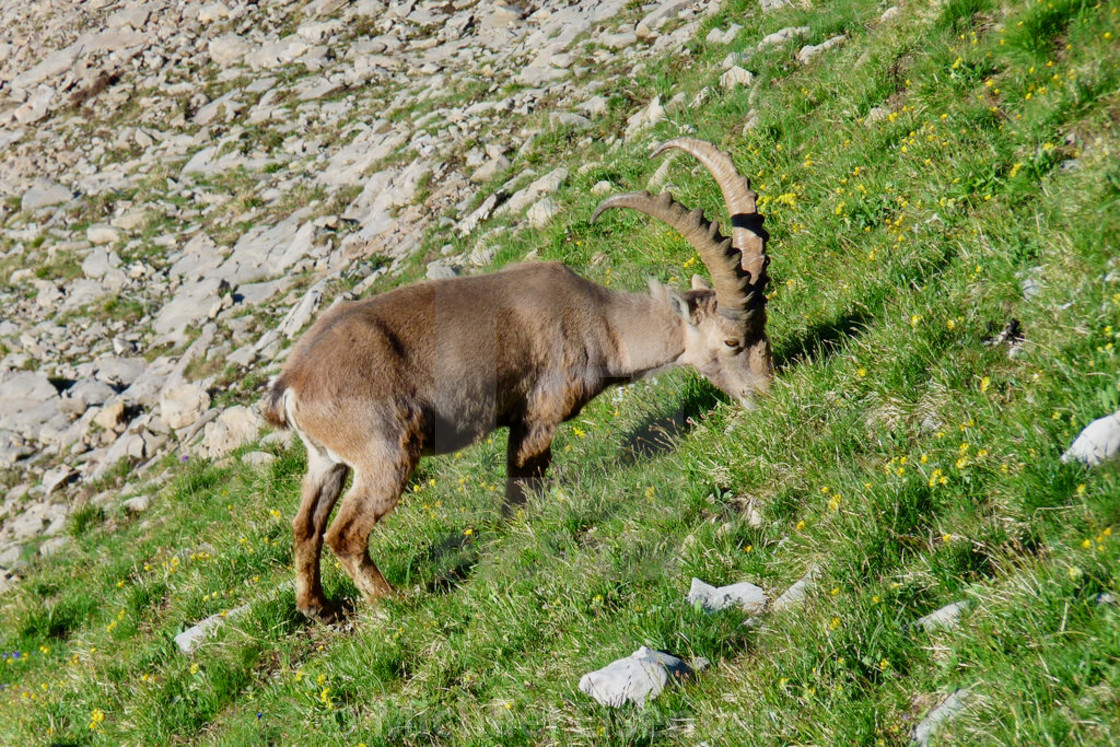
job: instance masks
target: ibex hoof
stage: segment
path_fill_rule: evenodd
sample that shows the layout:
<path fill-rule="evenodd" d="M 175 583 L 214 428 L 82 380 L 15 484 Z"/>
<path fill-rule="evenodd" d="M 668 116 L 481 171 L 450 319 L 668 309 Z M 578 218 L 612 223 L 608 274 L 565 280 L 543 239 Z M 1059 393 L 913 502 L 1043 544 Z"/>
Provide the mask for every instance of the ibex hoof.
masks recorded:
<path fill-rule="evenodd" d="M 309 619 L 313 621 L 328 625 L 337 623 L 343 620 L 345 616 L 345 611 L 342 606 L 327 602 L 299 608 L 300 612 Z"/>

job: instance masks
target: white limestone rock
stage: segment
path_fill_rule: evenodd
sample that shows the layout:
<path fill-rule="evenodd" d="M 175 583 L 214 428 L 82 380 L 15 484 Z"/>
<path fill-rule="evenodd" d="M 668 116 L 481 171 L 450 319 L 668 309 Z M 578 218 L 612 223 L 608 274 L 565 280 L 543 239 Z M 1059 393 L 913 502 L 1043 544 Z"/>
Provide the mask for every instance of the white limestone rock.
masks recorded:
<path fill-rule="evenodd" d="M 214 38 L 209 41 L 207 49 L 211 59 L 214 63 L 222 67 L 230 65 L 242 59 L 251 50 L 251 45 L 237 34 L 229 33 Z"/>
<path fill-rule="evenodd" d="M 241 459 L 242 463 L 253 468 L 261 468 L 269 466 L 276 460 L 276 456 L 268 452 L 254 451 L 243 455 Z"/>
<path fill-rule="evenodd" d="M 263 419 L 255 409 L 239 405 L 227 408 L 212 422 L 206 425 L 203 439 L 198 449 L 201 456 L 216 459 L 228 454 L 237 448 L 256 440 L 264 424 Z"/>
<path fill-rule="evenodd" d="M 166 388 L 160 398 L 160 412 L 162 420 L 171 428 L 176 430 L 187 427 L 198 421 L 210 406 L 211 400 L 210 396 L 204 388 L 195 384 L 183 383 Z"/>
<path fill-rule="evenodd" d="M 715 587 L 704 582 L 697 578 L 693 578 L 687 600 L 689 604 L 700 605 L 706 612 L 714 612 L 733 607 L 737 607 L 748 613 L 757 614 L 764 612 L 769 600 L 764 590 L 760 587 L 748 582 L 742 582 L 721 587 Z"/>
<path fill-rule="evenodd" d="M 151 503 L 151 498 L 147 495 L 137 495 L 122 502 L 121 506 L 124 511 L 129 514 L 139 514 L 147 511 Z"/>
<path fill-rule="evenodd" d="M 647 106 L 629 117 L 624 139 L 629 142 L 644 132 L 667 118 L 666 112 L 661 103 L 660 96 L 655 96 Z"/>
<path fill-rule="evenodd" d="M 1120 410 L 1109 415 L 1095 420 L 1085 427 L 1067 450 L 1061 455 L 1062 463 L 1080 462 L 1089 467 L 1094 467 L 1117 458 L 1120 453 Z"/>
<path fill-rule="evenodd" d="M 959 623 L 962 613 L 969 609 L 970 604 L 966 599 L 945 606 L 915 621 L 913 626 L 931 633 L 938 630 L 955 628 Z"/>
<path fill-rule="evenodd" d="M 526 187 L 514 193 L 509 200 L 498 207 L 494 214 L 500 215 L 511 213 L 518 213 L 544 196 L 556 192 L 567 178 L 569 173 L 568 168 L 560 167 L 539 178 Z"/>
<path fill-rule="evenodd" d="M 730 90 L 738 86 L 748 87 L 752 85 L 755 77 L 754 74 L 737 65 L 729 69 L 720 76 L 720 84 L 723 89 Z"/>
<path fill-rule="evenodd" d="M 810 27 L 806 26 L 799 27 L 787 27 L 766 36 L 758 43 L 757 48 L 760 51 L 770 47 L 784 44 L 796 37 L 808 35 L 811 31 Z"/>
<path fill-rule="evenodd" d="M 174 641 L 181 651 L 186 654 L 191 654 L 208 638 L 213 636 L 227 621 L 233 620 L 249 611 L 249 605 L 241 605 L 226 612 L 213 615 L 175 636 Z"/>
<path fill-rule="evenodd" d="M 706 37 L 706 41 L 710 44 L 719 45 L 726 45 L 734 41 L 735 37 L 742 28 L 740 24 L 733 24 L 725 31 L 715 28 L 711 29 Z"/>
<path fill-rule="evenodd" d="M 801 48 L 797 55 L 798 61 L 803 65 L 809 64 L 817 55 L 842 43 L 847 39 L 844 35 L 837 35 L 817 45 L 806 45 Z"/>
<path fill-rule="evenodd" d="M 282 321 L 278 328 L 281 334 L 290 339 L 306 326 L 320 306 L 326 281 L 321 281 L 308 289 L 299 303 L 291 309 Z"/>
<path fill-rule="evenodd" d="M 74 193 L 71 189 L 49 179 L 38 179 L 31 187 L 24 192 L 21 198 L 21 210 L 32 211 L 65 203 L 73 199 Z"/>
<path fill-rule="evenodd" d="M 87 228 L 86 235 L 88 240 L 95 245 L 112 244 L 120 240 L 120 232 L 115 228 L 107 224 L 93 224 Z"/>
<path fill-rule="evenodd" d="M 967 689 L 958 689 L 948 696 L 942 703 L 932 710 L 916 727 L 910 743 L 922 747 L 928 743 L 930 738 L 940 726 L 958 715 L 965 709 L 967 701 L 972 693 Z"/>
<path fill-rule="evenodd" d="M 559 212 L 559 208 L 551 198 L 546 196 L 532 205 L 526 212 L 526 217 L 531 227 L 537 229 L 543 228 L 550 224 L 554 218 Z"/>
<path fill-rule="evenodd" d="M 602 669 L 584 675 L 579 681 L 579 689 L 603 705 L 618 708 L 628 701 L 640 706 L 659 695 L 670 681 L 684 680 L 692 675 L 692 669 L 680 659 L 671 655 L 642 646 L 630 656 L 613 662 Z"/>
<path fill-rule="evenodd" d="M 771 611 L 778 612 L 788 610 L 801 604 L 807 594 L 815 584 L 815 580 L 819 572 L 815 564 L 810 566 L 802 578 L 788 588 L 771 606 Z"/>

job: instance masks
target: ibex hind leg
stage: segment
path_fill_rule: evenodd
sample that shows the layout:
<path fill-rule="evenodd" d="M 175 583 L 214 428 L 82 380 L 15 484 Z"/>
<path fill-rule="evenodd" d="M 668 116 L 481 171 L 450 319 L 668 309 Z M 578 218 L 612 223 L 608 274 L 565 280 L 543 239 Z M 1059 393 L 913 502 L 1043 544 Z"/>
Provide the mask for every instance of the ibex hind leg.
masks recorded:
<path fill-rule="evenodd" d="M 293 531 L 294 564 L 296 571 L 296 583 L 295 587 L 297 608 L 308 617 L 329 622 L 337 618 L 341 610 L 326 599 L 321 585 L 320 564 L 321 550 L 328 519 L 342 491 L 348 471 L 347 466 L 332 459 L 326 452 L 304 439 L 308 446 L 308 468 L 302 484 L 301 506 L 292 523 Z"/>
<path fill-rule="evenodd" d="M 378 449 L 361 463 L 353 465 L 355 470 L 353 483 L 344 497 L 338 513 L 327 532 L 326 541 L 338 558 L 342 566 L 368 600 L 398 595 L 368 555 L 369 536 L 376 523 L 394 508 L 419 457 L 419 450 L 398 449 Z"/>

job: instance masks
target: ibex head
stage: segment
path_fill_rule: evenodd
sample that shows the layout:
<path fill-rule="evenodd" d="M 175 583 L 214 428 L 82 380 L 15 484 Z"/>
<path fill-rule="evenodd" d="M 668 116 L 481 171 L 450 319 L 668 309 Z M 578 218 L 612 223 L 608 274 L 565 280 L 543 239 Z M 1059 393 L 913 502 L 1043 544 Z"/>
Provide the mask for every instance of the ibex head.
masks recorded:
<path fill-rule="evenodd" d="M 721 190 L 731 219 L 732 237 L 724 237 L 717 222 L 708 222 L 700 209 L 689 211 L 667 192 L 655 197 L 644 191 L 617 195 L 602 202 L 593 214 L 592 223 L 607 208 L 630 207 L 662 220 L 681 233 L 697 251 L 712 276 L 711 284 L 694 275 L 691 289 L 682 295 L 666 289 L 667 299 L 685 325 L 685 350 L 677 362 L 692 366 L 728 395 L 749 405 L 752 393 L 766 391 L 773 377 L 772 353 L 766 333 L 767 235 L 756 207 L 757 194 L 750 189 L 749 181 L 738 173 L 729 155 L 706 142 L 690 138 L 679 138 L 664 143 L 654 152 L 656 156 L 671 148 L 678 148 L 696 157 L 714 177 Z"/>

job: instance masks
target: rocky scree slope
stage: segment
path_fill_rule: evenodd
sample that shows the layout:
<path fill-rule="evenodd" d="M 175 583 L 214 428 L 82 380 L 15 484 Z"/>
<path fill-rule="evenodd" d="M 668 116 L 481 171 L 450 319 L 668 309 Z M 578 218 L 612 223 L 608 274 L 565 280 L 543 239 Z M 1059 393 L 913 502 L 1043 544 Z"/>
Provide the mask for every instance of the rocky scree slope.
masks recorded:
<path fill-rule="evenodd" d="M 648 127 L 686 105 L 683 96 L 639 103 L 613 120 L 603 88 L 638 71 L 648 55 L 686 55 L 701 21 L 719 2 L 671 1 L 635 6 L 622 0 L 519 3 L 314 0 L 310 2 L 1 2 L 0 19 L 9 34 L 0 46 L 0 301 L 6 310 L 0 325 L 0 465 L 6 490 L 0 510 L 0 590 L 14 582 L 30 552 L 54 553 L 66 546 L 65 519 L 77 499 L 103 506 L 116 501 L 122 479 L 134 485 L 157 476 L 149 468 L 170 453 L 219 458 L 259 435 L 261 419 L 247 403 L 323 300 L 365 294 L 382 274 L 405 272 L 434 240 L 444 255 L 426 269 L 431 278 L 489 265 L 505 231 L 547 225 L 558 209 L 549 196 L 570 174 L 533 156 L 542 132 L 567 128 L 583 146 L 609 120 L 608 142 L 648 138 Z M 742 85 L 745 72 L 734 66 L 724 85 Z"/>

